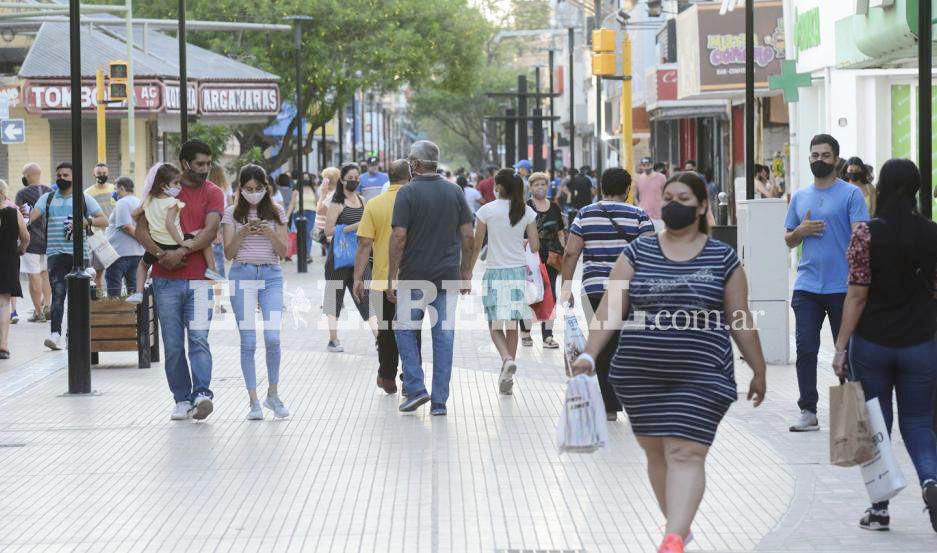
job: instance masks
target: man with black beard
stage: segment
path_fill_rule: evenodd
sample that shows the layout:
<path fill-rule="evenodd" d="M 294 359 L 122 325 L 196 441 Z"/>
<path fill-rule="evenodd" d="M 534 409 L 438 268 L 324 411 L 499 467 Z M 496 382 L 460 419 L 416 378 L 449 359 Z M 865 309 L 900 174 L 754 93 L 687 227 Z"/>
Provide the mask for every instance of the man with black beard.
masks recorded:
<path fill-rule="evenodd" d="M 786 229 L 785 242 L 792 249 L 802 245 L 802 253 L 798 268 L 791 304 L 795 314 L 797 360 L 796 367 L 800 396 L 798 403 L 802 415 L 789 429 L 793 432 L 819 431 L 817 416 L 817 358 L 820 345 L 820 334 L 824 320 L 828 316 L 834 339 L 839 331 L 848 284 L 848 265 L 846 255 L 854 226 L 870 217 L 861 191 L 837 177 L 835 170 L 839 157 L 839 144 L 832 136 L 821 134 L 814 137 L 810 144 L 811 171 L 815 178 L 813 183 L 798 190 L 792 197 L 785 224 Z"/>

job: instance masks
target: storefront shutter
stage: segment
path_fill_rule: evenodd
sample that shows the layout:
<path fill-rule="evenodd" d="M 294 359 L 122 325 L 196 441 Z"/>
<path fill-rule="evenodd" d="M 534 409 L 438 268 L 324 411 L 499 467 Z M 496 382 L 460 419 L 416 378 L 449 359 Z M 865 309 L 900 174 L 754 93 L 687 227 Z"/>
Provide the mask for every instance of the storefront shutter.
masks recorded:
<path fill-rule="evenodd" d="M 50 127 L 52 150 L 52 171 L 60 162 L 72 160 L 71 143 L 71 121 L 67 120 L 50 120 Z M 86 187 L 92 185 L 91 173 L 97 162 L 96 122 L 85 120 L 82 123 L 83 151 L 82 161 L 84 176 L 83 183 Z M 121 158 L 121 137 L 119 120 L 106 121 L 107 139 L 106 154 L 108 167 L 112 180 L 120 176 Z"/>

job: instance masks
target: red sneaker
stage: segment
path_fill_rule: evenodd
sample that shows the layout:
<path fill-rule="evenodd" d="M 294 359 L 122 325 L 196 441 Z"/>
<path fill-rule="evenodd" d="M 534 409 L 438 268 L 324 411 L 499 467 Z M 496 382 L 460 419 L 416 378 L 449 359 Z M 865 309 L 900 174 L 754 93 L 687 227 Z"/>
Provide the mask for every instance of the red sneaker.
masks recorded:
<path fill-rule="evenodd" d="M 664 537 L 664 539 L 658 550 L 658 553 L 684 553 L 684 542 L 681 536 L 674 534 L 669 534 Z"/>

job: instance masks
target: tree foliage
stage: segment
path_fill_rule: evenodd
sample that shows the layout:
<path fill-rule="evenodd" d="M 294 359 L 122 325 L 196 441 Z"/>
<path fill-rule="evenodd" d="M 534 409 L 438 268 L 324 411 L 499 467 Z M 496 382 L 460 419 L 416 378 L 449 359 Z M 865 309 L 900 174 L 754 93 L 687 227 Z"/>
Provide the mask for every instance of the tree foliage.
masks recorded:
<path fill-rule="evenodd" d="M 287 24 L 286 16 L 301 15 L 313 18 L 303 22 L 299 85 L 303 93 L 303 104 L 300 109 L 315 130 L 332 118 L 336 112 L 351 101 L 355 90 L 392 91 L 407 85 L 416 90 L 427 88 L 453 92 L 472 88 L 472 79 L 483 60 L 481 45 L 487 39 L 488 25 L 477 9 L 469 6 L 466 0 L 237 0 L 190 1 L 187 16 L 190 20 L 205 20 Z M 283 98 L 295 98 L 296 75 L 292 32 L 191 32 L 186 36 L 190 42 L 278 75 Z M 135 16 L 173 19 L 177 17 L 178 0 L 149 0 L 135 4 Z M 240 127 L 236 133 L 243 153 L 268 140 L 261 133 L 262 125 Z M 292 121 L 279 153 L 268 165 L 275 168 L 290 158 L 298 117 Z M 311 132 L 304 147 L 306 152 L 312 151 Z"/>

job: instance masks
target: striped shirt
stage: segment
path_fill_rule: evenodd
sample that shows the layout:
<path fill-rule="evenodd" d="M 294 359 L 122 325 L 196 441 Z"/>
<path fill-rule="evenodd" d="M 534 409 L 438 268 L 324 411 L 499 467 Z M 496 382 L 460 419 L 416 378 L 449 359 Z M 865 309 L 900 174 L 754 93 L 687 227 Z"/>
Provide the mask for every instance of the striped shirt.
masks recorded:
<path fill-rule="evenodd" d="M 73 193 L 64 198 L 59 190 L 55 191 L 47 214 L 45 210 L 49 193 L 44 194 L 38 199 L 34 208 L 47 218 L 48 223 L 47 230 L 47 241 L 46 254 L 50 256 L 60 254 L 66 254 L 70 255 L 73 253 L 71 228 L 70 221 L 72 216 L 73 202 L 72 204 Z M 87 216 L 95 216 L 102 213 L 102 209 L 94 198 L 89 193 L 84 193 L 85 211 Z M 89 254 L 88 241 L 84 240 L 84 254 L 86 258 Z"/>
<path fill-rule="evenodd" d="M 643 209 L 621 202 L 601 201 L 584 207 L 578 213 L 570 228 L 570 232 L 583 240 L 583 288 L 587 295 L 600 295 L 605 292 L 607 280 L 616 261 L 626 246 L 642 234 L 655 231 L 653 224 Z"/>
<path fill-rule="evenodd" d="M 239 263 L 261 265 L 278 265 L 280 261 L 274 250 L 271 240 L 264 235 L 249 235 L 242 238 L 235 260 Z M 225 209 L 221 224 L 233 225 L 236 233 L 245 225 L 235 220 L 233 214 L 236 205 L 231 205 Z M 281 224 L 286 224 L 286 216 L 283 207 L 274 201 L 273 206 L 277 213 L 277 217 Z M 258 220 L 256 208 L 252 207 L 248 209 L 247 222 Z M 268 226 L 275 231 L 276 227 L 275 222 L 267 221 Z"/>

